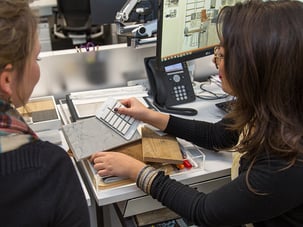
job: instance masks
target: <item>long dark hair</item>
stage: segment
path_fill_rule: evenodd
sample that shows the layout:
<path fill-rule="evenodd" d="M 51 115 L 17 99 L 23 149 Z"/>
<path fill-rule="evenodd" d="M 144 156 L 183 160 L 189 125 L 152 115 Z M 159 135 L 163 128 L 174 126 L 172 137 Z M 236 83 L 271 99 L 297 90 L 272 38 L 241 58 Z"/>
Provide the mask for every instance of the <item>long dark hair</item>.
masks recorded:
<path fill-rule="evenodd" d="M 242 132 L 243 137 L 234 150 L 241 152 L 246 152 L 245 156 L 251 161 L 251 169 L 257 155 L 261 152 L 266 152 L 284 157 L 288 164 L 285 168 L 289 167 L 295 163 L 299 153 L 303 153 L 303 104 L 302 100 L 303 94 L 303 9 L 303 3 L 298 1 L 265 1 L 253 0 L 222 8 L 218 17 L 217 29 L 220 41 L 224 49 L 224 62 L 226 78 L 237 99 L 234 110 L 227 117 L 232 118 L 234 123 L 230 127 Z"/>

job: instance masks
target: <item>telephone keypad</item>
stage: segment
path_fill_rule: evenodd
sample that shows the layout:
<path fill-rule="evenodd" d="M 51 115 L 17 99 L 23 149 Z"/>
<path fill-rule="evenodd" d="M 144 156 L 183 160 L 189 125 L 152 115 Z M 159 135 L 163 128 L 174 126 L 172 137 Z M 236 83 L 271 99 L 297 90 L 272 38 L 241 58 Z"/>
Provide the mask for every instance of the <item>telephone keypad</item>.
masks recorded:
<path fill-rule="evenodd" d="M 183 85 L 177 85 L 179 86 L 174 86 L 173 88 L 173 92 L 175 96 L 177 101 L 181 101 L 189 99 L 188 98 L 185 86 Z"/>

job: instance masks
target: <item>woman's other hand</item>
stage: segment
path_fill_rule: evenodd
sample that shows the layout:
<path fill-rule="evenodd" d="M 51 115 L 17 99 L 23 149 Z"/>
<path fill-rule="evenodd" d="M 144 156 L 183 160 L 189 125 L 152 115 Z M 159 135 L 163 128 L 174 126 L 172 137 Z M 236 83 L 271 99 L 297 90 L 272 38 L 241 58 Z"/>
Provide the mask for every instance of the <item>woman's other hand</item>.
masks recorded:
<path fill-rule="evenodd" d="M 98 152 L 91 156 L 90 160 L 100 176 L 106 176 L 108 175 L 113 176 L 126 177 L 131 179 L 135 181 L 139 172 L 146 164 L 131 157 L 125 154 L 117 152 L 104 151 L 102 152 Z"/>

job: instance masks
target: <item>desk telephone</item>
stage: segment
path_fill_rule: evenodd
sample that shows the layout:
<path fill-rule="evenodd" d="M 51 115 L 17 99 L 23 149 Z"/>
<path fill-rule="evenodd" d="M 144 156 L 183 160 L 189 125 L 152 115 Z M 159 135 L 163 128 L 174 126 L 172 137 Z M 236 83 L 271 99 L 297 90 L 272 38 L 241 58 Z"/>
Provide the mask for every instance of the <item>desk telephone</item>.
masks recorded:
<path fill-rule="evenodd" d="M 150 85 L 151 90 L 151 94 L 154 100 L 154 104 L 160 111 L 183 115 L 196 115 L 197 113 L 196 109 L 186 108 L 179 108 L 171 107 L 175 105 L 187 103 L 195 100 L 195 95 L 190 78 L 186 62 L 178 63 L 173 65 L 165 66 L 161 66 L 157 64 L 155 57 L 148 57 L 144 59 L 145 67 Z"/>

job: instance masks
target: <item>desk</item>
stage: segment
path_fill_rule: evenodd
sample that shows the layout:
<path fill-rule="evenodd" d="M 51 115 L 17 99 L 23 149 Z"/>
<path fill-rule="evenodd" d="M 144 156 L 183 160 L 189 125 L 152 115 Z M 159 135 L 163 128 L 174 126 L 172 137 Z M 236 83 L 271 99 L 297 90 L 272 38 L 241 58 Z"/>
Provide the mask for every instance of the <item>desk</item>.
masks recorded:
<path fill-rule="evenodd" d="M 98 190 L 96 188 L 90 177 L 89 172 L 82 160 L 79 165 L 83 175 L 88 181 L 88 186 L 96 200 L 97 206 L 107 206 L 116 202 L 122 213 L 123 217 L 128 217 L 153 210 L 159 209 L 163 207 L 160 203 L 153 199 L 137 188 L 135 183 L 110 189 Z M 230 171 L 232 159 L 231 153 L 223 152 L 216 153 L 212 151 L 205 150 L 204 152 L 206 156 L 204 169 L 194 169 L 174 174 L 171 177 L 185 184 L 195 188 L 200 191 L 207 193 L 229 182 L 230 180 Z M 194 117 L 186 117 L 190 118 L 212 122 L 219 120 L 224 115 L 215 105 L 216 102 L 223 101 L 221 100 L 214 100 L 210 101 L 200 100 L 196 100 L 195 102 L 182 105 L 183 106 L 194 108 L 198 110 L 198 115 Z"/>
<path fill-rule="evenodd" d="M 98 89 L 113 87 L 125 86 L 129 80 L 146 79 L 146 75 L 143 61 L 143 57 L 155 56 L 155 47 L 136 49 L 120 45 L 101 46 L 97 53 L 86 52 L 77 54 L 75 49 L 71 50 L 44 52 L 39 56 L 43 59 L 39 63 L 41 70 L 41 75 L 40 80 L 34 90 L 32 97 L 48 95 L 54 95 L 56 99 L 64 98 L 67 93 L 76 91 Z M 102 207 L 108 207 L 115 202 L 121 207 L 128 206 L 127 212 L 123 216 L 130 216 L 137 213 L 160 208 L 161 204 L 146 195 L 133 184 L 123 187 L 105 190 L 100 191 L 96 190 L 88 175 L 88 172 L 81 161 L 78 165 L 91 198 L 94 198 L 96 202 L 91 201 L 91 206 L 96 205 Z M 181 174 L 176 174 L 172 177 L 201 191 L 207 192 L 228 182 L 230 178 L 231 154 L 227 153 L 215 153 L 207 150 L 206 154 L 205 169 L 188 171 Z M 196 108 L 199 113 L 197 116 L 187 118 L 201 119 L 206 121 L 213 122 L 221 118 L 223 114 L 214 104 L 223 100 L 210 101 L 198 100 L 196 102 L 182 105 L 184 107 Z M 195 60 L 195 77 L 205 76 L 203 73 L 206 67 L 208 71 L 213 70 L 214 66 L 211 62 L 212 56 Z M 91 67 L 92 62 L 95 67 Z M 104 225 L 107 227 L 111 225 Z"/>
<path fill-rule="evenodd" d="M 223 152 L 216 153 L 212 151 L 205 151 L 206 155 L 205 166 L 205 170 L 199 170 L 188 171 L 176 174 L 171 177 L 188 185 L 192 184 L 230 175 L 231 159 L 231 153 Z M 118 188 L 102 190 L 96 190 L 96 189 L 92 181 L 89 181 L 90 185 L 89 186 L 93 191 L 96 200 L 98 205 L 102 206 L 125 200 L 142 196 L 146 195 L 141 190 L 137 188 L 135 184 L 132 184 Z M 206 121 L 213 122 L 221 118 L 223 113 L 214 105 L 218 101 L 207 101 L 197 100 L 196 102 L 184 105 L 185 106 L 190 106 L 196 109 L 200 112 L 194 119 L 202 119 Z M 80 162 L 81 166 L 84 171 L 86 177 L 90 179 L 89 173 L 85 167 L 85 163 Z"/>

